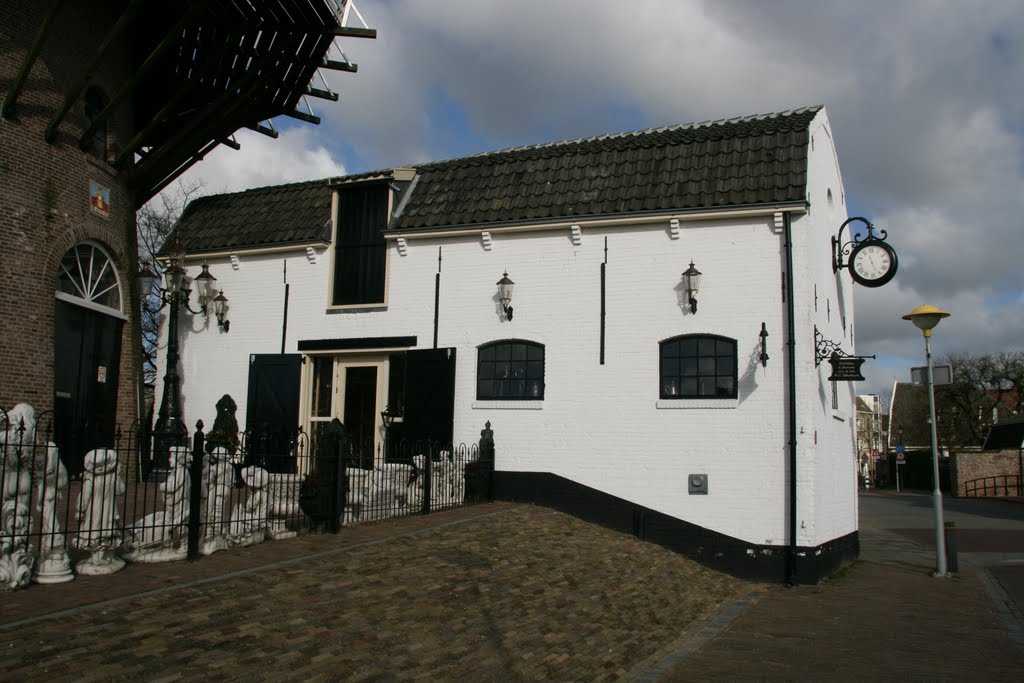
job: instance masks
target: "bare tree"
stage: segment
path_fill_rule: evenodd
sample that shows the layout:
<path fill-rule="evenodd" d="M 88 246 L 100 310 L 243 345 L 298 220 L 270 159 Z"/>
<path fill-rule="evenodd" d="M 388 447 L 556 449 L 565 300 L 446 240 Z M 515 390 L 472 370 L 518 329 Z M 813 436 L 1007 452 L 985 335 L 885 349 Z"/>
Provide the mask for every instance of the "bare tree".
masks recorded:
<path fill-rule="evenodd" d="M 953 447 L 982 444 L 990 425 L 1001 418 L 1021 413 L 1024 403 L 1024 352 L 1017 351 L 974 355 L 963 353 L 947 355 L 942 361 L 953 368 L 953 384 L 936 388 L 937 418 L 937 431 L 941 432 L 940 440 Z"/>
<path fill-rule="evenodd" d="M 190 201 L 203 193 L 204 187 L 200 180 L 187 185 L 179 181 L 175 191 L 162 193 L 143 206 L 137 213 L 136 219 L 138 236 L 139 260 L 150 265 L 155 272 L 159 272 L 157 255 L 184 209 Z M 156 364 L 157 346 L 160 324 L 160 300 L 156 292 L 141 292 L 141 330 L 143 353 L 143 381 L 147 399 L 151 398 L 156 378 Z"/>

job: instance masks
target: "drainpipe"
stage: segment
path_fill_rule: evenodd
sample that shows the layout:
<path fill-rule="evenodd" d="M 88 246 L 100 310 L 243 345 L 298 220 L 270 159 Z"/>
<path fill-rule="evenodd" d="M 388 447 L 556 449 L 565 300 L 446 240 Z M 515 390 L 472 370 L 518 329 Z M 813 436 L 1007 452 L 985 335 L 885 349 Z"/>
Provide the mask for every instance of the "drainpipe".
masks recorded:
<path fill-rule="evenodd" d="M 790 483 L 789 496 L 789 544 L 786 561 L 785 580 L 786 585 L 793 586 L 795 582 L 797 551 L 797 445 L 796 392 L 797 386 L 795 345 L 796 341 L 795 320 L 795 301 L 793 281 L 793 250 L 790 212 L 783 212 L 786 265 L 785 280 L 787 295 L 787 306 L 788 384 L 788 418 Z"/>

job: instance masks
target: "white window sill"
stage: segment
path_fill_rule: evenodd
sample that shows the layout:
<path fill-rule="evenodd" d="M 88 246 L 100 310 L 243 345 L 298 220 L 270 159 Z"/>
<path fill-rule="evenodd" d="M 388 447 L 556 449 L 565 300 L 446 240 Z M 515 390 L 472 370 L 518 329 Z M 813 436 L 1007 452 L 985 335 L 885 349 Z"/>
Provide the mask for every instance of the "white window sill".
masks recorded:
<path fill-rule="evenodd" d="M 526 401 L 520 400 L 481 400 L 471 402 L 472 409 L 505 410 L 543 410 L 543 400 L 530 400 Z"/>
<path fill-rule="evenodd" d="M 673 399 L 665 400 L 657 400 L 655 405 L 657 409 L 733 409 L 737 408 L 739 403 L 738 399 Z"/>

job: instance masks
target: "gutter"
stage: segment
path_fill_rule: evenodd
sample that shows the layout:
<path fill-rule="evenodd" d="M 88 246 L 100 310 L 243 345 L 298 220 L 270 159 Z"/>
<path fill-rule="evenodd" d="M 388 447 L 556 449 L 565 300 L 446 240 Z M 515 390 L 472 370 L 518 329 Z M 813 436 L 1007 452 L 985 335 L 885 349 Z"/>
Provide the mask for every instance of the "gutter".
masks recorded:
<path fill-rule="evenodd" d="M 790 586 L 795 585 L 797 552 L 797 425 L 796 412 L 797 408 L 796 395 L 797 383 L 795 346 L 796 342 L 795 323 L 795 308 L 793 278 L 793 251 L 791 217 L 790 212 L 783 212 L 786 264 L 785 283 L 788 294 L 787 307 L 787 335 L 789 376 L 788 381 L 788 416 L 790 485 L 789 492 L 789 541 L 786 561 L 785 584 Z"/>

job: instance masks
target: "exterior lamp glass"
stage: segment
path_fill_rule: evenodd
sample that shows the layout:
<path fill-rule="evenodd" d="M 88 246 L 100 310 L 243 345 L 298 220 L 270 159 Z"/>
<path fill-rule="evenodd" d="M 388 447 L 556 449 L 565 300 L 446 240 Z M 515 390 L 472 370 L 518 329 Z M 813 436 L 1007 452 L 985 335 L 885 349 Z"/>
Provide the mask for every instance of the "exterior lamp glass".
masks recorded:
<path fill-rule="evenodd" d="M 137 278 L 142 296 L 148 296 L 159 278 L 155 272 L 150 267 L 148 262 L 143 262 L 141 267 L 138 273 Z"/>
<path fill-rule="evenodd" d="M 697 310 L 697 302 L 696 295 L 699 290 L 700 281 L 702 273 L 696 269 L 693 262 L 691 261 L 687 270 L 682 273 L 687 298 L 691 312 L 695 314 Z"/>
<path fill-rule="evenodd" d="M 507 319 L 512 321 L 513 315 L 513 310 L 511 303 L 513 287 L 515 283 L 509 279 L 507 271 L 503 275 L 502 279 L 496 283 L 499 289 L 499 299 Z"/>
<path fill-rule="evenodd" d="M 221 289 L 217 296 L 213 298 L 214 311 L 219 325 L 225 332 L 229 332 L 230 321 L 226 319 L 227 309 L 228 311 L 227 298 Z"/>
<path fill-rule="evenodd" d="M 217 279 L 210 273 L 208 264 L 203 264 L 201 273 L 194 280 L 197 291 L 198 301 L 205 311 L 208 303 L 214 299 L 215 286 Z"/>
<path fill-rule="evenodd" d="M 185 274 L 184 269 L 172 260 L 170 265 L 164 271 L 165 285 L 165 289 L 173 295 L 177 295 L 181 291 Z"/>
<path fill-rule="evenodd" d="M 390 404 L 385 406 L 384 410 L 381 411 L 381 416 L 383 424 L 386 430 L 390 429 L 394 421 L 396 414 L 392 410 Z"/>

